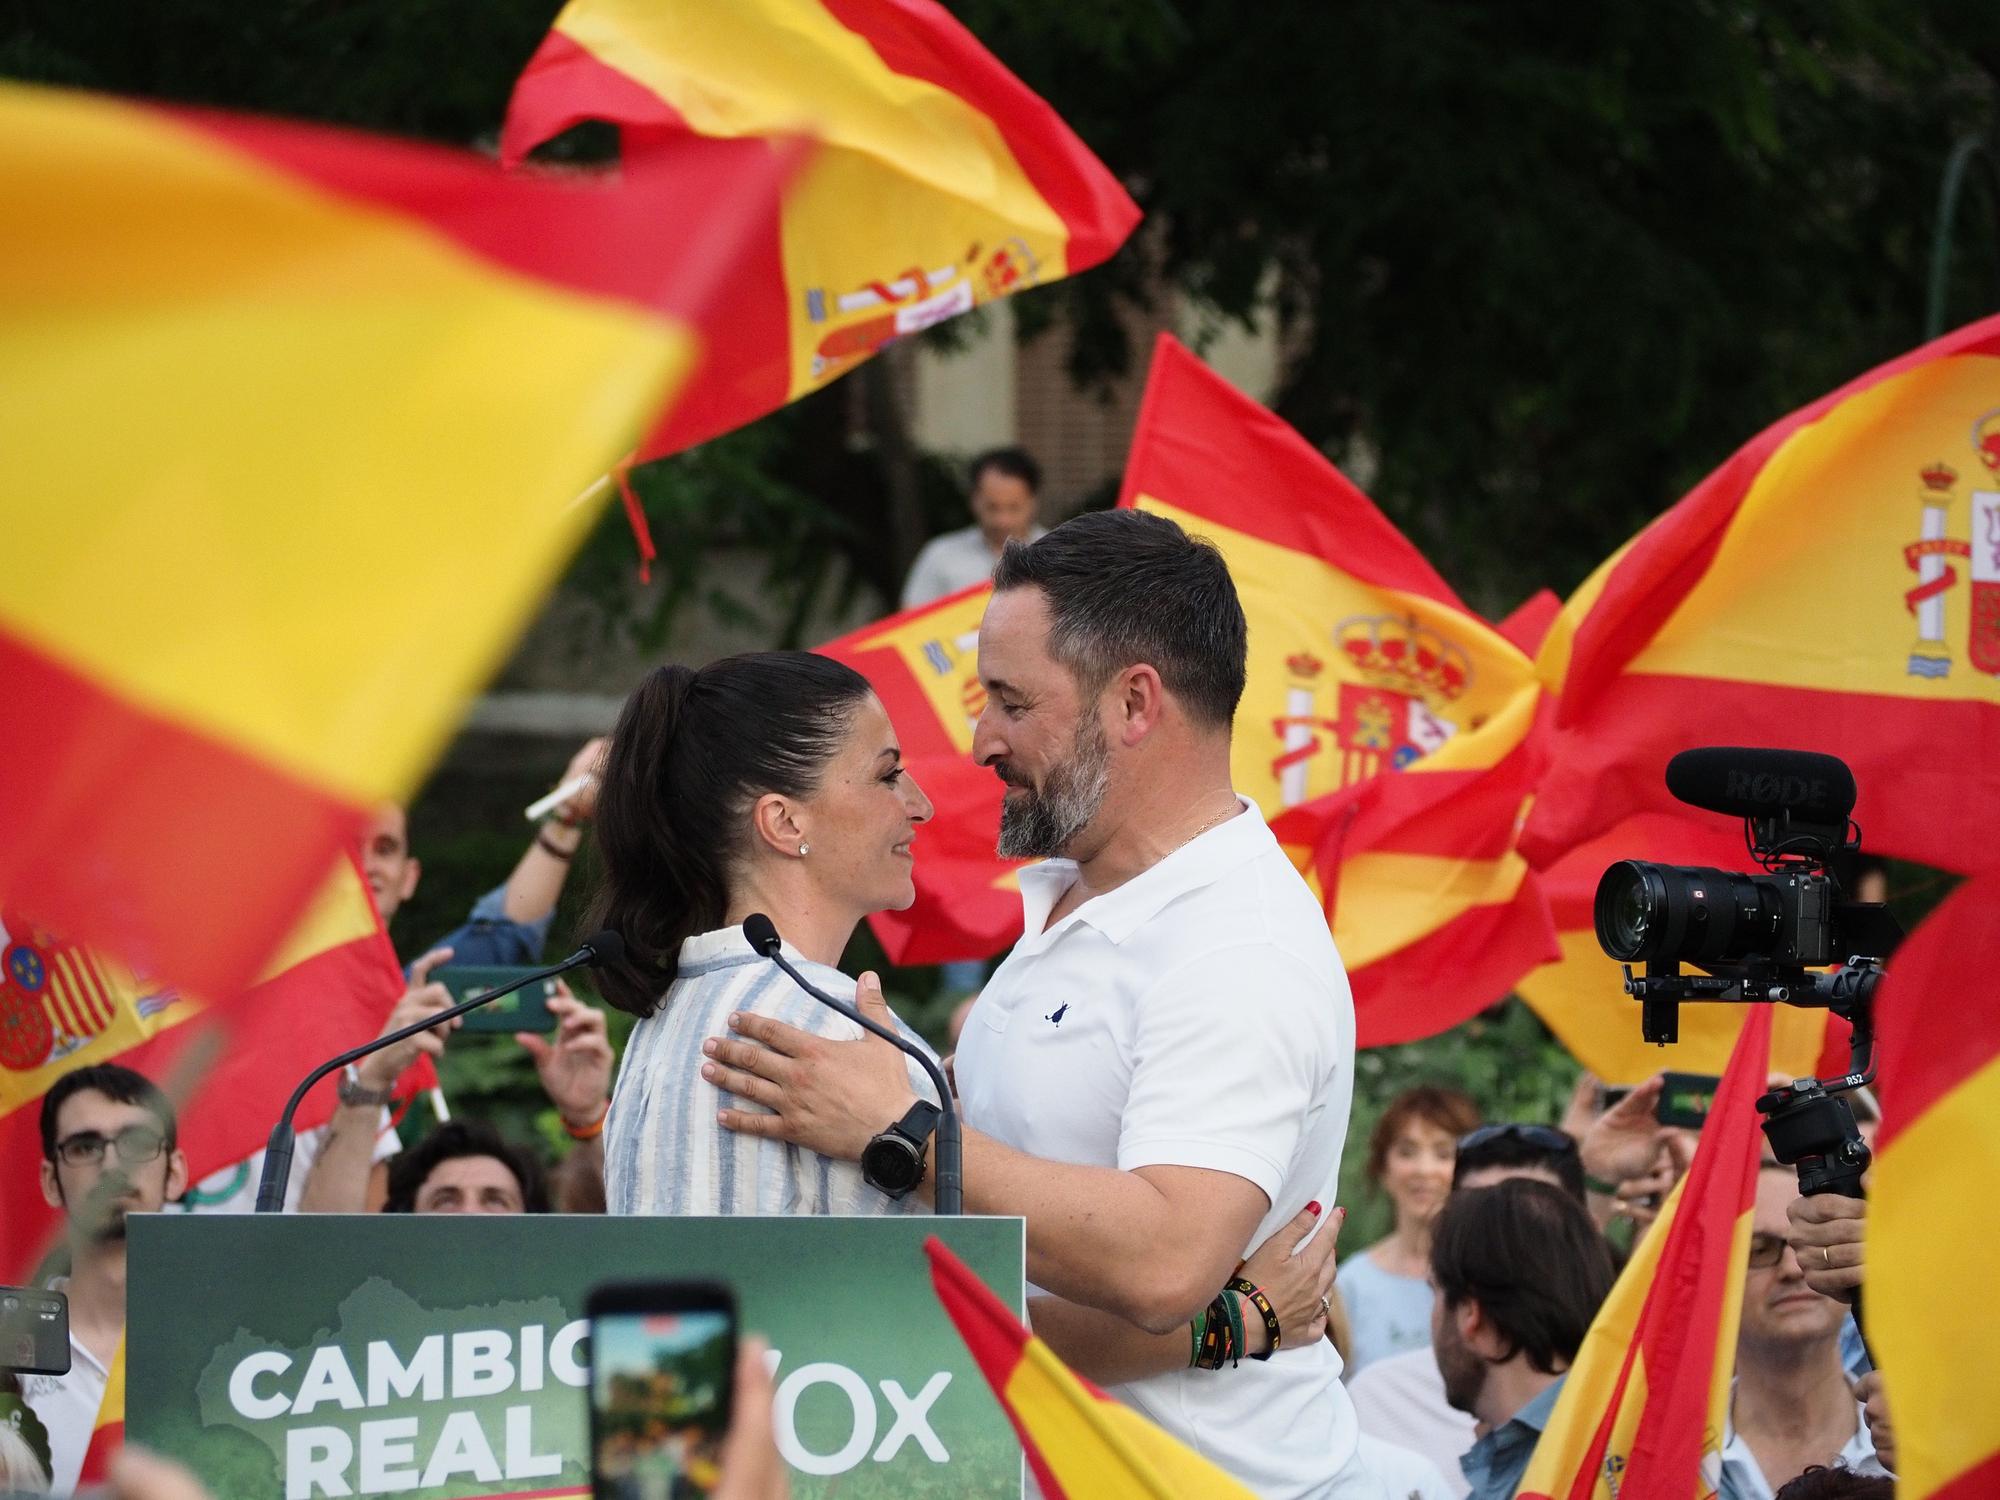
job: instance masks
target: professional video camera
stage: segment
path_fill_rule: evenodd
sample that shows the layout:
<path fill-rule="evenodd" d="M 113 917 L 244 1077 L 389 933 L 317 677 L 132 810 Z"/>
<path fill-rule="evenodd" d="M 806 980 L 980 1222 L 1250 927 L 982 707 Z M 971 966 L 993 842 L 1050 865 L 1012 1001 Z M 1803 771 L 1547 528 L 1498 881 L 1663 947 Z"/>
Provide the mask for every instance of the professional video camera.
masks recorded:
<path fill-rule="evenodd" d="M 1698 808 L 1744 817 L 1748 853 L 1764 874 L 1621 860 L 1600 879 L 1594 902 L 1595 932 L 1605 953 L 1625 964 L 1625 991 L 1640 1000 L 1643 1038 L 1662 1045 L 1677 1041 L 1679 1005 L 1691 1002 L 1751 1002 L 1827 1008 L 1851 1025 L 1850 1072 L 1837 1080 L 1803 1079 L 1759 1097 L 1765 1132 L 1779 1161 L 1798 1168 L 1801 1194 L 1832 1192 L 1858 1198 L 1869 1158 L 1843 1094 L 1873 1080 L 1872 1002 L 1886 960 L 1904 934 L 1884 905 L 1846 900 L 1842 880 L 1859 859 L 1859 830 L 1850 817 L 1857 793 L 1851 770 L 1834 756 L 1794 751 L 1707 747 L 1678 754 L 1667 765 L 1666 784 L 1676 798 Z M 1643 962 L 1644 976 L 1635 976 L 1630 965 Z M 1683 961 L 1703 972 L 1682 973 Z"/>

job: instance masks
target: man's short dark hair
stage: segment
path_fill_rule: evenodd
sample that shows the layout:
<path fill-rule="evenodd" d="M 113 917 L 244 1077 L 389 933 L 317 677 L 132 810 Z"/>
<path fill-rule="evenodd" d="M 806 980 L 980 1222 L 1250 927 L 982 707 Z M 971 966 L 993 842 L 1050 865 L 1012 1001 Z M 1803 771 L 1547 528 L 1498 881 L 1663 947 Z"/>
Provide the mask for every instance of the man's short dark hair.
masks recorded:
<path fill-rule="evenodd" d="M 1019 480 L 1033 493 L 1038 494 L 1041 486 L 1042 474 L 1040 466 L 1026 450 L 1015 445 L 986 450 L 974 458 L 968 471 L 968 485 L 975 489 L 982 475 L 989 470 Z"/>
<path fill-rule="evenodd" d="M 1247 623 L 1225 560 L 1213 543 L 1190 535 L 1171 520 L 1135 508 L 1079 514 L 1032 543 L 1009 542 L 992 577 L 996 593 L 1033 585 L 1043 591 L 1051 616 L 1049 650 L 1074 674 L 1087 695 L 1096 693 L 1115 673 L 1138 664 L 1150 664 L 1193 719 L 1211 728 L 1228 728 L 1244 690 L 1247 666 Z"/>
<path fill-rule="evenodd" d="M 1893 1500 L 1896 1492 L 1895 1481 L 1886 1475 L 1861 1475 L 1839 1465 L 1832 1467 L 1815 1465 L 1809 1467 L 1779 1488 L 1773 1500 Z"/>
<path fill-rule="evenodd" d="M 1555 1375 L 1570 1364 L 1615 1277 L 1612 1251 L 1582 1205 L 1558 1187 L 1539 1180 L 1516 1177 L 1491 1186 L 1452 1193 L 1433 1225 L 1431 1276 L 1448 1309 L 1475 1299 L 1502 1338 L 1538 1372 Z"/>
<path fill-rule="evenodd" d="M 1460 1140 L 1454 1160 L 1453 1185 L 1455 1191 L 1466 1175 L 1479 1170 L 1529 1168 L 1544 1170 L 1555 1176 L 1563 1189 L 1580 1203 L 1586 1203 L 1584 1175 L 1577 1144 L 1567 1133 L 1548 1126 L 1499 1125 L 1486 1127 Z M 1555 1144 L 1556 1136 L 1565 1144 Z"/>
<path fill-rule="evenodd" d="M 417 1196 L 433 1171 L 450 1160 L 472 1157 L 490 1157 L 501 1161 L 516 1179 L 526 1213 L 549 1213 L 550 1202 L 545 1172 L 535 1152 L 507 1141 L 492 1124 L 476 1119 L 461 1119 L 438 1124 L 417 1144 L 397 1154 L 389 1163 L 387 1196 L 382 1211 L 389 1213 L 415 1213 Z"/>
<path fill-rule="evenodd" d="M 134 1105 L 149 1111 L 157 1119 L 167 1152 L 177 1148 L 177 1120 L 175 1110 L 164 1092 L 148 1078 L 133 1069 L 114 1063 L 102 1063 L 78 1068 L 61 1076 L 43 1096 L 40 1113 L 41 1146 L 45 1162 L 56 1162 L 58 1118 L 64 1102 L 80 1092 L 95 1091 L 118 1103 Z"/>

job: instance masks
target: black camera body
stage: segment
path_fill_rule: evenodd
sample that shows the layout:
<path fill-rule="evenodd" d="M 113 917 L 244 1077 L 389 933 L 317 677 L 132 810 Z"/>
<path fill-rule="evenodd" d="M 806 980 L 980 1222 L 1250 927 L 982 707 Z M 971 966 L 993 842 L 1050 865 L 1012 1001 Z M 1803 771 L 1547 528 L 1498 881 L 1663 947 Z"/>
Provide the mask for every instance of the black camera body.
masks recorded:
<path fill-rule="evenodd" d="M 1831 1192 L 1858 1197 L 1869 1157 L 1844 1094 L 1872 1080 L 1872 1002 L 1887 957 L 1902 939 L 1901 927 L 1883 905 L 1848 900 L 1837 871 L 1859 857 L 1859 831 L 1849 832 L 1856 787 L 1847 766 L 1834 757 L 1801 752 L 1719 748 L 1682 752 L 1668 765 L 1668 788 L 1690 805 L 1745 817 L 1748 849 L 1763 874 L 1622 860 L 1605 871 L 1595 895 L 1594 923 L 1601 948 L 1626 966 L 1625 992 L 1641 1001 L 1642 1035 L 1662 1045 L 1678 1040 L 1678 1006 L 1691 1002 L 1779 1003 L 1827 1009 L 1851 1023 L 1849 1074 L 1829 1082 L 1810 1077 L 1759 1097 L 1765 1132 L 1777 1159 L 1798 1169 L 1802 1195 Z M 1702 972 L 1683 973 L 1683 962 Z"/>

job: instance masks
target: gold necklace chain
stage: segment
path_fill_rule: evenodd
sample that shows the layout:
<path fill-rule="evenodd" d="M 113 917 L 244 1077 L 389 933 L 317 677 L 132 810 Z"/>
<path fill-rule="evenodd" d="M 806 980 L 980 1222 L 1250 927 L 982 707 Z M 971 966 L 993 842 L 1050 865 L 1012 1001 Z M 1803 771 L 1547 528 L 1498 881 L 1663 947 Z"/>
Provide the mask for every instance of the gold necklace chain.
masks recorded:
<path fill-rule="evenodd" d="M 1218 826 L 1229 818 L 1242 810 L 1240 801 L 1233 801 L 1232 806 L 1215 816 L 1166 852 L 1161 858 L 1163 860 L 1175 854 L 1199 837 Z"/>

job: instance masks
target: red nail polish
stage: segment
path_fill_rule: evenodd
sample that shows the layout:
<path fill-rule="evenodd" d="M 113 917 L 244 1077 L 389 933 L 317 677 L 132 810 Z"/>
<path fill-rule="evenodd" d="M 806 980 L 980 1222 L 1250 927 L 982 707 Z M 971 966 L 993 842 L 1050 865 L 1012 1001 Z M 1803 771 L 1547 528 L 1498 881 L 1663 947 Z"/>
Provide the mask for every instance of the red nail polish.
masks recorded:
<path fill-rule="evenodd" d="M 1307 1204 L 1307 1211 L 1314 1216 L 1318 1217 L 1322 1211 L 1321 1206 L 1317 1200 L 1313 1200 Z"/>

